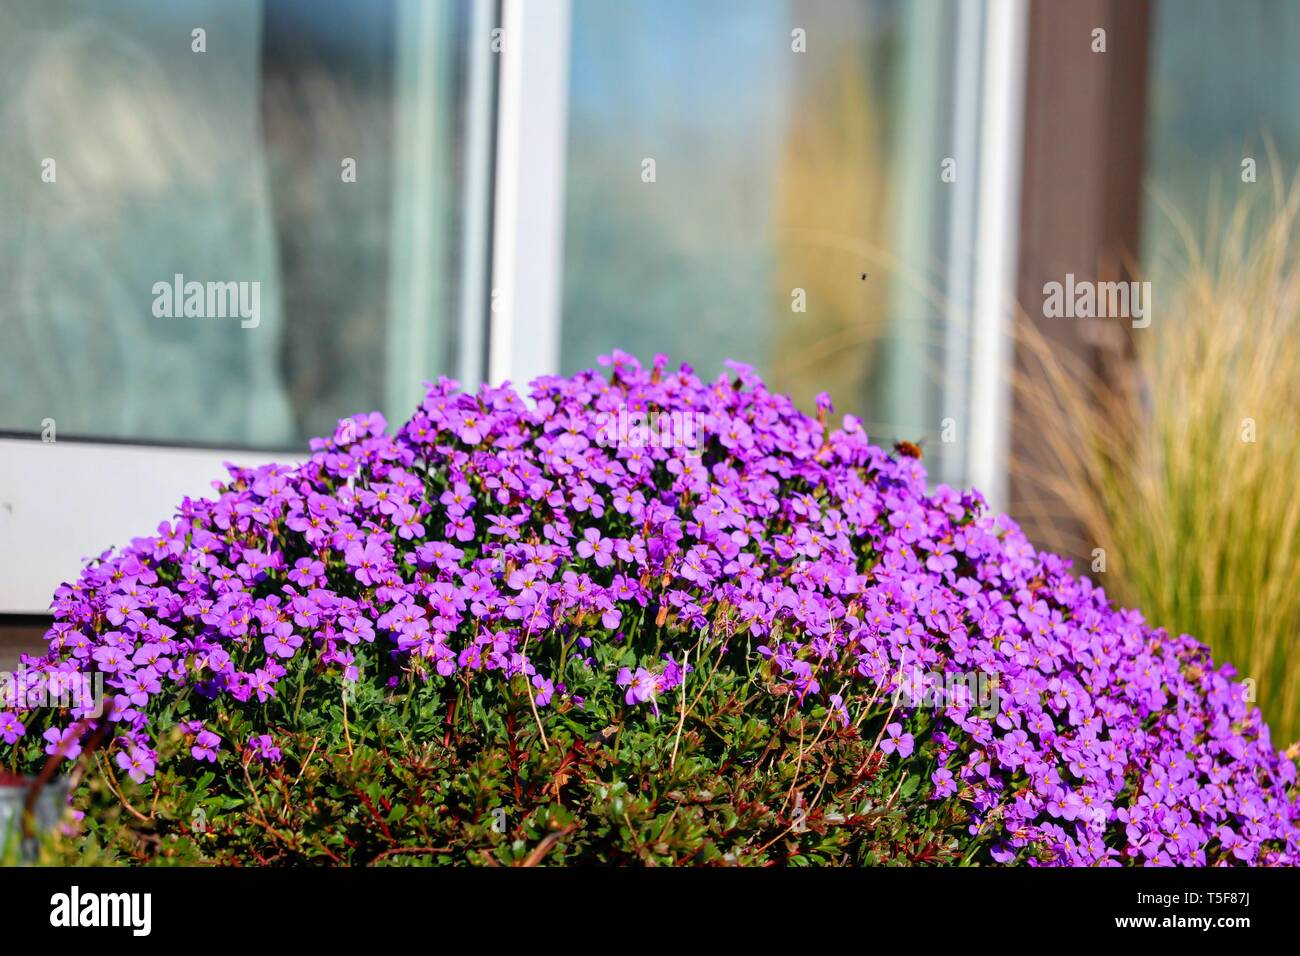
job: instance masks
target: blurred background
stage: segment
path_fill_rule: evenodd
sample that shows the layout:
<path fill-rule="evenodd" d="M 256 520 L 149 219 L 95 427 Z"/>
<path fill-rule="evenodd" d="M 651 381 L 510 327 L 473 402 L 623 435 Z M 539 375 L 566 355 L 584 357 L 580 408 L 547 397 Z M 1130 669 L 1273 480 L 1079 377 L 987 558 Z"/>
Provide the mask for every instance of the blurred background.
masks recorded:
<path fill-rule="evenodd" d="M 184 494 L 202 493 L 223 459 L 293 458 L 342 416 L 375 408 L 401 422 L 429 379 L 445 373 L 468 383 L 585 368 L 613 348 L 685 362 L 713 377 L 728 357 L 748 362 L 805 408 L 824 390 L 879 443 L 920 440 L 933 481 L 980 487 L 1031 534 L 1160 626 L 1197 635 L 1249 679 L 1280 745 L 1300 738 L 1300 668 L 1290 662 L 1300 628 L 1300 267 L 1295 239 L 1300 120 L 1300 4 L 1290 0 L 437 0 L 8 0 L 0 10 L 0 657 L 39 638 L 52 587 L 76 575 L 78 559 L 150 530 Z M 222 319 L 157 319 L 151 287 L 179 273 L 188 280 L 259 282 L 263 315 L 256 330 Z M 1149 281 L 1152 322 L 1047 316 L 1044 284 Z"/>

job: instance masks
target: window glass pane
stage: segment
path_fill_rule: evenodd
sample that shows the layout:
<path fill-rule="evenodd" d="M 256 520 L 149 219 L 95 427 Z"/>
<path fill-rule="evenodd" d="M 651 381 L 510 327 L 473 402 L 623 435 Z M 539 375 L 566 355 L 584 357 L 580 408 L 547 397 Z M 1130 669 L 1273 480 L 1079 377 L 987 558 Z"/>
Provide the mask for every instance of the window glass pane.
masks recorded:
<path fill-rule="evenodd" d="M 43 419 L 54 418 L 60 435 L 225 445 L 297 446 L 344 415 L 375 407 L 403 417 L 417 399 L 420 381 L 453 370 L 461 252 L 454 241 L 466 200 L 460 187 L 465 119 L 474 108 L 464 97 L 469 3 L 408 0 L 187 0 L 163 4 L 133 0 L 17 0 L 0 7 L 0 222 L 0 431 L 40 432 Z"/>
<path fill-rule="evenodd" d="M 1265 216 L 1275 174 L 1288 187 L 1300 165 L 1300 63 L 1294 52 L 1300 45 L 1300 5 L 1269 0 L 1237 0 L 1229 5 L 1213 0 L 1164 0 L 1156 5 L 1148 92 L 1149 114 L 1143 230 L 1144 262 L 1153 270 L 1178 266 L 1187 246 L 1181 231 L 1186 226 L 1197 243 L 1210 240 L 1242 198 L 1262 201 L 1255 211 Z M 1253 183 L 1243 182 L 1243 160 L 1254 160 Z"/>
<path fill-rule="evenodd" d="M 968 282 L 950 272 L 949 263 L 970 262 L 970 248 L 952 243 L 959 190 L 975 182 L 975 100 L 966 103 L 965 145 L 953 120 L 957 71 L 964 68 L 971 91 L 979 62 L 959 50 L 959 35 L 978 45 L 981 4 L 836 0 L 750 0 L 739 17 L 734 4 L 707 0 L 574 0 L 561 357 L 567 372 L 590 365 L 598 355 L 620 347 L 646 361 L 660 351 L 712 378 L 727 357 L 751 363 L 807 410 L 820 390 L 831 392 L 839 411 L 859 414 L 877 439 L 930 437 L 926 460 L 955 450 L 938 447 L 939 422 L 964 395 L 965 325 L 952 326 Z M 943 160 L 961 156 L 957 184 L 943 179 Z M 960 472 L 957 458 L 934 470 Z"/>

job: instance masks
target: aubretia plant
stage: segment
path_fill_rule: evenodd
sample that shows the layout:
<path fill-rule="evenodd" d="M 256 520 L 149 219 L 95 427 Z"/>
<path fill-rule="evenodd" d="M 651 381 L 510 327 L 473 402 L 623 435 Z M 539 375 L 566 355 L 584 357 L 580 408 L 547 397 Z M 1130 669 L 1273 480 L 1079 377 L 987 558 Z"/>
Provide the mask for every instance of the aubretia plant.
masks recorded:
<path fill-rule="evenodd" d="M 920 461 L 872 446 L 856 418 L 828 428 L 829 400 L 810 418 L 739 364 L 713 383 L 615 352 L 599 371 L 535 380 L 528 402 L 508 386 L 467 393 L 441 379 L 395 435 L 377 413 L 348 419 L 298 467 L 233 468 L 215 500 L 184 500 L 173 522 L 94 562 L 55 595 L 49 655 L 26 661 L 28 692 L 61 673 L 99 670 L 112 694 L 103 718 L 84 708 L 0 712 L 8 765 L 31 772 L 49 757 L 71 761 L 84 847 L 125 860 L 753 863 L 1012 862 L 1067 864 L 1291 864 L 1300 860 L 1296 771 L 1233 679 L 1196 640 L 1152 628 L 1054 555 L 1037 553 L 1009 518 L 989 513 L 978 493 L 927 487 Z M 606 427 L 626 413 L 691 414 L 698 435 L 688 447 Z M 962 694 L 962 679 L 979 674 L 995 687 L 996 708 Z"/>

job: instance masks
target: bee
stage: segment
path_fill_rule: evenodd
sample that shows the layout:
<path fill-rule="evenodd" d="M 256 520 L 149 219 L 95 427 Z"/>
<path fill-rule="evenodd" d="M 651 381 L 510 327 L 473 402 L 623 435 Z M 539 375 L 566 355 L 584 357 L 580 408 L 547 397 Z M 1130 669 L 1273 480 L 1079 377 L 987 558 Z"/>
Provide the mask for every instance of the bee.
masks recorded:
<path fill-rule="evenodd" d="M 914 443 L 906 440 L 899 440 L 894 443 L 893 448 L 896 453 L 900 455 L 918 460 L 923 459 L 923 454 L 921 446 L 923 440 Z"/>

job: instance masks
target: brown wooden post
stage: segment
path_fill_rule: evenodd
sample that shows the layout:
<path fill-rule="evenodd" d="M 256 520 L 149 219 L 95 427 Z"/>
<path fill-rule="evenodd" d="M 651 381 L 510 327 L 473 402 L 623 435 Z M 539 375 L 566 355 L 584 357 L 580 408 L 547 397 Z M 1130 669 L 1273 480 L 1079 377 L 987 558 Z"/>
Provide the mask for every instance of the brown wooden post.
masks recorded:
<path fill-rule="evenodd" d="M 1138 256 L 1145 139 L 1147 75 L 1151 4 L 1146 0 L 1031 0 L 1029 13 L 1017 298 L 1023 314 L 1018 321 L 1032 323 L 1055 348 L 1071 353 L 1110 387 L 1128 381 L 1133 353 L 1130 324 L 1110 319 L 1045 319 L 1043 286 L 1073 273 L 1076 280 L 1117 281 L 1132 279 Z M 1017 401 L 1012 411 L 1010 461 L 1010 510 L 1037 545 L 1072 540 L 1076 570 L 1087 571 L 1079 562 L 1090 550 L 1066 501 L 1045 492 L 1034 477 L 1044 467 L 1042 430 L 1054 426 Z M 1016 375 L 1030 375 L 1023 344 L 1016 344 Z M 1097 30 L 1105 30 L 1105 52 L 1094 52 Z"/>

